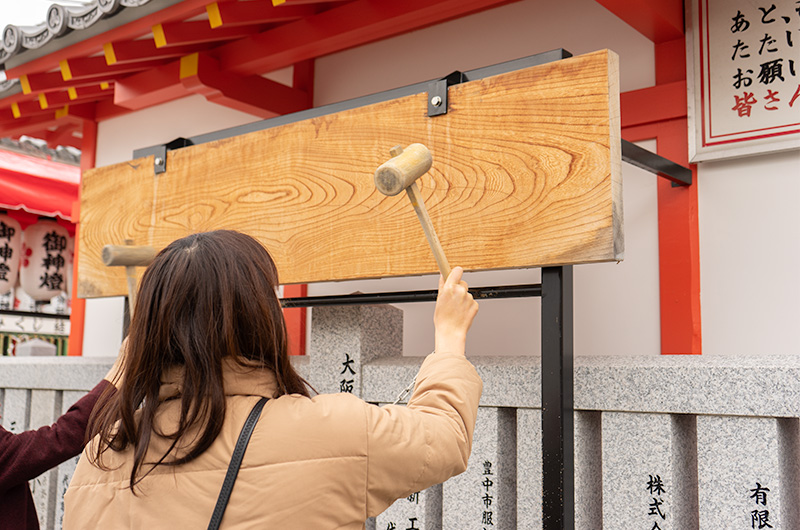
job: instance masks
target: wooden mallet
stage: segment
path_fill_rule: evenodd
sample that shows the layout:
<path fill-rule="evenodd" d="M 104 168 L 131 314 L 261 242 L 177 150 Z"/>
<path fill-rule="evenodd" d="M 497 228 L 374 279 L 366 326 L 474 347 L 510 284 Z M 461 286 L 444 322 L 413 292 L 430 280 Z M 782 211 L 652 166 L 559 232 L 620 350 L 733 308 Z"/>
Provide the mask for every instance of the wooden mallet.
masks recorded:
<path fill-rule="evenodd" d="M 413 143 L 404 149 L 400 146 L 393 147 L 390 151 L 392 158 L 378 167 L 374 175 L 375 186 L 383 195 L 394 196 L 405 190 L 418 217 L 437 264 L 442 275 L 445 279 L 449 276 L 450 268 L 425 206 L 416 181 L 429 170 L 432 164 L 432 156 L 427 147 L 419 143 Z"/>
<path fill-rule="evenodd" d="M 105 245 L 102 250 L 102 260 L 105 266 L 125 266 L 128 291 L 129 312 L 132 318 L 136 300 L 137 284 L 135 266 L 147 266 L 152 262 L 156 254 L 155 248 L 147 246 L 132 246 L 132 240 L 126 240 L 126 246 L 110 245 Z"/>

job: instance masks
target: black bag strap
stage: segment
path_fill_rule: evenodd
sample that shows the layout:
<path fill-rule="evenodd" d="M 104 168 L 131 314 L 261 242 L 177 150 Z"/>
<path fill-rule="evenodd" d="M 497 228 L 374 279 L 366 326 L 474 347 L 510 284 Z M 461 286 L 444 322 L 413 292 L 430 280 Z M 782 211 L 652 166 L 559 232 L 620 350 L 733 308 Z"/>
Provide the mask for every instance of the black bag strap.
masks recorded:
<path fill-rule="evenodd" d="M 220 525 L 239 471 L 241 463 L 254 428 L 260 416 L 263 407 L 269 398 L 262 397 L 254 406 L 245 422 L 232 455 L 232 457 L 213 513 L 208 528 L 210 530 L 217 530 Z"/>

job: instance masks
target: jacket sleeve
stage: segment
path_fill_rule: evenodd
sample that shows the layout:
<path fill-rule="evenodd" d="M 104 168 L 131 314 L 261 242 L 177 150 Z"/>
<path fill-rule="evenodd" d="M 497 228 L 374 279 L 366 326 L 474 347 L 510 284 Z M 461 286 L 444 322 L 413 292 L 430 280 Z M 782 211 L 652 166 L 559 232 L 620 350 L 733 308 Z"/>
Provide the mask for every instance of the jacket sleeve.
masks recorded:
<path fill-rule="evenodd" d="M 367 489 L 367 516 L 372 517 L 382 512 L 397 499 L 442 482 L 466 470 L 472 444 L 472 438 L 483 384 L 472 364 L 462 355 L 433 353 L 426 358 L 418 374 L 414 391 L 407 406 L 370 406 L 367 412 L 368 466 Z"/>
<path fill-rule="evenodd" d="M 0 427 L 0 495 L 10 488 L 32 479 L 51 468 L 80 453 L 83 448 L 89 416 L 96 402 L 105 388 L 111 384 L 104 379 L 90 392 L 79 400 L 51 425 L 15 434 Z"/>

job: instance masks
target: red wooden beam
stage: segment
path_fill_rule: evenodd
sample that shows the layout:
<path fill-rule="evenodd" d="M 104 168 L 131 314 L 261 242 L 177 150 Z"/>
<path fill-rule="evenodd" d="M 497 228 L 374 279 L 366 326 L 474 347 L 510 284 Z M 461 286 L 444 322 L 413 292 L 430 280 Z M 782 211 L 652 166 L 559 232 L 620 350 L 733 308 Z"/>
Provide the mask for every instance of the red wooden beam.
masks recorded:
<path fill-rule="evenodd" d="M 132 110 L 137 110 L 176 99 L 187 95 L 187 91 L 180 82 L 180 61 L 175 61 L 165 65 L 130 76 L 115 83 L 114 104 Z"/>
<path fill-rule="evenodd" d="M 148 39 L 127 40 L 104 43 L 103 48 L 105 58 L 107 65 L 134 63 L 156 59 L 171 59 L 212 47 L 214 43 L 210 43 L 206 46 L 196 45 L 174 46 L 158 48 L 153 39 L 147 38 Z"/>
<path fill-rule="evenodd" d="M 685 117 L 687 113 L 687 90 L 686 81 L 682 80 L 624 93 L 620 95 L 621 111 L 621 126 L 624 128 L 672 119 Z"/>
<path fill-rule="evenodd" d="M 38 98 L 29 94 L 25 94 L 21 91 L 0 99 L 0 121 L 6 121 L 16 117 L 17 118 L 39 113 L 41 109 L 39 105 Z"/>
<path fill-rule="evenodd" d="M 349 0 L 271 0 L 274 7 L 275 6 L 295 6 L 299 5 L 320 4 L 327 4 L 335 2 L 351 1 Z"/>
<path fill-rule="evenodd" d="M 55 72 L 50 72 L 26 75 L 20 78 L 23 94 L 28 95 L 37 95 L 43 92 L 50 92 L 58 90 L 67 90 L 70 88 L 74 88 L 115 82 L 129 74 L 119 72 L 99 75 L 66 81 L 64 80 L 60 71 Z"/>
<path fill-rule="evenodd" d="M 182 0 L 182 1 L 126 24 L 60 49 L 55 50 L 51 53 L 17 66 L 7 68 L 6 74 L 9 79 L 16 78 L 26 74 L 45 71 L 55 68 L 61 60 L 83 56 L 89 56 L 101 51 L 104 43 L 111 41 L 133 39 L 150 33 L 153 25 L 178 20 L 182 20 L 203 13 L 208 0 Z"/>
<path fill-rule="evenodd" d="M 80 124 L 82 120 L 94 120 L 96 104 L 95 102 L 91 102 L 87 103 L 66 105 L 58 110 L 57 108 L 55 115 L 57 119 L 68 121 Z"/>
<path fill-rule="evenodd" d="M 392 1 L 357 0 L 309 17 L 219 47 L 216 51 L 222 69 L 244 75 L 259 74 L 276 70 L 302 61 L 371 42 L 486 9 L 509 3 L 514 0 L 418 0 Z"/>
<path fill-rule="evenodd" d="M 99 101 L 95 103 L 95 120 L 98 122 L 131 113 L 133 110 L 114 104 L 113 98 Z"/>
<path fill-rule="evenodd" d="M 105 97 L 112 98 L 113 92 L 108 85 L 104 88 L 100 85 L 92 85 L 85 87 L 71 87 L 66 90 L 61 90 L 39 93 L 38 96 L 38 103 L 41 109 L 55 108 L 59 108 L 69 104 L 73 105 L 90 101 L 94 102 Z"/>
<path fill-rule="evenodd" d="M 271 0 L 251 0 L 244 2 L 212 2 L 206 6 L 210 27 L 214 28 L 253 24 L 262 24 L 291 21 L 315 14 L 318 9 L 314 6 L 282 6 L 278 8 L 274 7 Z"/>
<path fill-rule="evenodd" d="M 71 102 L 75 103 L 79 102 L 92 101 L 102 98 L 106 96 L 111 97 L 113 96 L 113 91 L 110 84 L 100 84 L 81 87 L 71 87 L 66 91 Z"/>
<path fill-rule="evenodd" d="M 208 21 L 202 20 L 181 22 L 166 24 L 157 24 L 152 27 L 153 36 L 155 43 L 158 48 L 180 45 L 189 45 L 240 39 L 258 32 L 263 26 L 254 24 L 239 26 L 212 28 Z"/>
<path fill-rule="evenodd" d="M 687 72 L 686 67 L 685 40 L 682 36 L 673 40 L 656 44 L 654 52 L 656 64 L 656 82 L 658 85 L 676 82 L 686 82 L 686 78 Z"/>
<path fill-rule="evenodd" d="M 309 107 L 313 106 L 315 59 L 310 59 L 293 65 L 293 75 L 292 86 L 297 89 L 307 94 L 309 103 Z"/>
<path fill-rule="evenodd" d="M 630 0 L 597 0 L 597 2 L 656 44 L 684 37 L 684 9 L 683 0 L 664 0 L 652 1 Z"/>
<path fill-rule="evenodd" d="M 268 118 L 309 108 L 311 102 L 307 93 L 259 76 L 240 76 L 219 70 L 217 62 L 207 55 L 194 53 L 181 59 L 180 76 L 181 83 L 188 90 L 202 95 L 209 101 L 263 118 Z"/>
<path fill-rule="evenodd" d="M 39 104 L 42 109 L 55 108 L 59 108 L 71 102 L 68 91 L 64 90 L 62 91 L 56 91 L 44 93 L 40 93 L 38 96 Z"/>
<path fill-rule="evenodd" d="M 73 133 L 81 128 L 79 124 L 75 123 L 69 123 L 59 126 L 53 131 L 48 130 L 42 135 L 36 136 L 46 141 L 49 147 L 54 149 L 59 146 L 71 146 L 80 149 L 80 140 L 73 135 Z"/>
<path fill-rule="evenodd" d="M 51 71 L 53 72 L 37 73 L 29 75 L 24 75 L 19 78 L 21 87 L 23 94 L 29 95 L 52 90 L 56 88 L 68 88 L 64 81 L 60 71 Z"/>
<path fill-rule="evenodd" d="M 166 59 L 158 58 L 145 60 L 137 62 L 128 62 L 108 65 L 105 56 L 94 56 L 79 58 L 62 60 L 59 64 L 63 81 L 76 81 L 89 78 L 102 78 L 118 74 L 125 74 L 145 70 L 166 62 Z"/>
<path fill-rule="evenodd" d="M 27 100 L 14 102 L 8 107 L 14 119 L 15 118 L 23 118 L 42 114 L 43 110 L 37 97 L 34 97 Z M 52 112 L 52 109 L 46 111 L 47 113 Z"/>
<path fill-rule="evenodd" d="M 11 122 L 15 117 L 12 112 L 11 108 L 10 107 L 8 108 L 4 108 L 0 109 L 0 123 L 7 122 Z"/>
<path fill-rule="evenodd" d="M 7 137 L 16 137 L 20 135 L 27 134 L 34 130 L 44 129 L 55 125 L 57 120 L 55 115 L 55 111 L 51 110 L 45 113 L 35 116 L 21 118 L 9 121 L 0 122 L 0 135 Z"/>

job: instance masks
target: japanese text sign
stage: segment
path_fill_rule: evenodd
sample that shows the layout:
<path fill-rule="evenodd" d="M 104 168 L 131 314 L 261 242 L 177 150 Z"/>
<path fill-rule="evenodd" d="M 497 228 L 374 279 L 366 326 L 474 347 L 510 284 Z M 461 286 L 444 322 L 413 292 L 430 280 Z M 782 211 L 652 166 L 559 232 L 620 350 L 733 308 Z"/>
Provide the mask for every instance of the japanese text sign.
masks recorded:
<path fill-rule="evenodd" d="M 690 142 L 690 157 L 692 162 L 778 151 L 800 147 L 800 0 L 692 0 L 688 19 L 692 24 L 687 30 L 690 69 L 689 98 L 690 133 L 694 138 Z"/>

